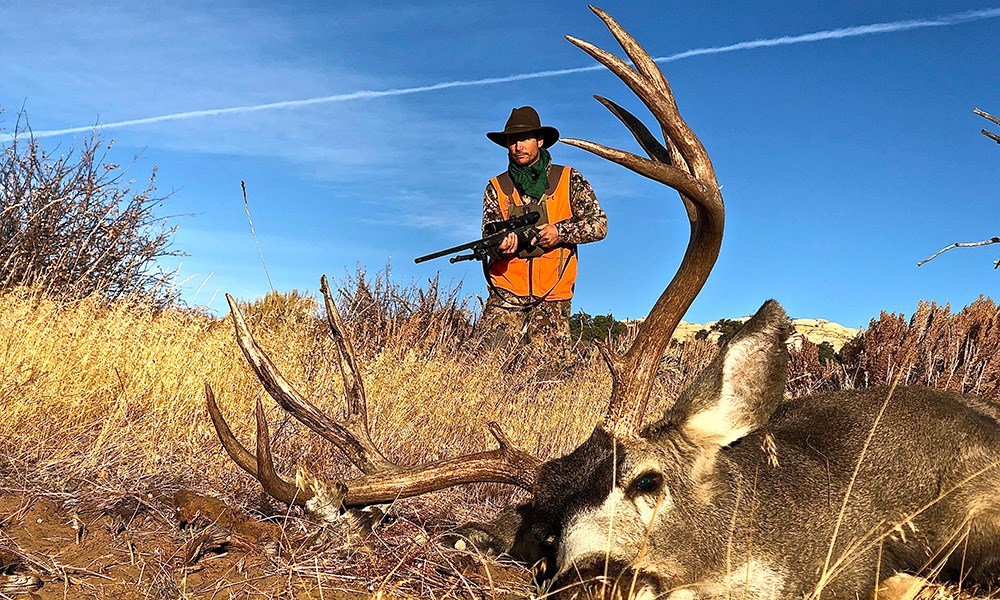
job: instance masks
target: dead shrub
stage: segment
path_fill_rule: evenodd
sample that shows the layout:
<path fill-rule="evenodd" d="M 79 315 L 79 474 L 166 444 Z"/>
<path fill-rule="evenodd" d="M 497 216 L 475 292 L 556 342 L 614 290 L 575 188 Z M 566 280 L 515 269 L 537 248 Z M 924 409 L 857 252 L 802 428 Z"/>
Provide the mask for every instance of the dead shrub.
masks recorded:
<path fill-rule="evenodd" d="M 129 178 L 128 170 L 110 160 L 111 144 L 102 142 L 96 134 L 84 140 L 79 148 L 56 154 L 47 151 L 17 124 L 13 139 L 1 148 L 0 165 L 0 291 L 20 287 L 38 289 L 48 294 L 74 300 L 97 294 L 109 301 L 132 295 L 146 296 L 160 307 L 175 299 L 178 290 L 171 286 L 170 276 L 158 266 L 157 259 L 180 254 L 169 249 L 175 228 L 154 213 L 166 199 L 156 195 L 156 166 L 144 184 L 133 190 L 136 180 Z"/>
<path fill-rule="evenodd" d="M 915 313 L 907 320 L 903 314 L 882 313 L 878 319 L 872 319 L 868 327 L 844 347 L 842 353 L 845 370 L 850 373 L 854 384 L 860 386 L 889 384 L 895 381 L 905 385 L 920 385 L 976 395 L 993 400 L 1000 400 L 1000 369 L 996 357 L 1000 348 L 1000 313 L 997 306 L 990 298 L 982 296 L 953 315 L 949 305 L 941 306 L 933 302 L 921 301 Z"/>

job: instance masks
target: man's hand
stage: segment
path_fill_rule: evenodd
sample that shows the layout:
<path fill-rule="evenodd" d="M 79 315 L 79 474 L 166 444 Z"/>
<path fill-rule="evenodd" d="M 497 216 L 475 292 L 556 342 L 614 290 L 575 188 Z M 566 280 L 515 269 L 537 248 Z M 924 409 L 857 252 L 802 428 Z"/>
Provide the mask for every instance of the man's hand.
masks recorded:
<path fill-rule="evenodd" d="M 537 227 L 537 232 L 534 238 L 534 244 L 544 249 L 550 249 L 559 243 L 559 233 L 556 227 L 551 224 L 540 226 Z M 498 247 L 498 254 L 505 258 L 514 255 L 518 249 L 518 241 L 517 237 L 513 232 L 506 236 Z"/>
<path fill-rule="evenodd" d="M 499 254 L 503 257 L 511 256 L 516 252 L 518 243 L 517 236 L 513 233 L 509 233 L 503 240 L 499 246 L 498 249 Z"/>
<path fill-rule="evenodd" d="M 559 233 L 554 224 L 545 224 L 547 225 L 538 226 L 539 235 L 537 245 L 546 250 L 556 246 L 559 242 Z"/>

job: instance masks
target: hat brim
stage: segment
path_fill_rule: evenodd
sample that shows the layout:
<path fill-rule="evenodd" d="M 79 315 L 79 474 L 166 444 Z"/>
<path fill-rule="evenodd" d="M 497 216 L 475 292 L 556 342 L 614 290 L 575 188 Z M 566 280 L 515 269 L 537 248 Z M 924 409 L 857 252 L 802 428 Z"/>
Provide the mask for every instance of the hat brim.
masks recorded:
<path fill-rule="evenodd" d="M 510 135 L 519 135 L 529 133 L 537 132 L 543 140 L 542 147 L 547 148 L 555 144 L 558 140 L 560 135 L 557 129 L 547 126 L 529 129 L 515 129 L 498 132 L 490 132 L 486 133 L 487 138 L 499 145 L 503 147 L 507 147 L 507 137 Z"/>

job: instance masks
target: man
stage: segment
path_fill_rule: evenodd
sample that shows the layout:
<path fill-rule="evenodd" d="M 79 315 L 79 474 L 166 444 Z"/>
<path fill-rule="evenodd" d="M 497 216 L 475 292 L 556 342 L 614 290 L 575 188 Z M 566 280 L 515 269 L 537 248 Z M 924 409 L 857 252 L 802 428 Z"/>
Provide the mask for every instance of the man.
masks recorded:
<path fill-rule="evenodd" d="M 513 233 L 507 236 L 486 268 L 489 294 L 480 323 L 482 329 L 492 334 L 494 340 L 511 340 L 530 345 L 545 355 L 567 362 L 570 343 L 569 317 L 577 270 L 577 245 L 602 240 L 607 234 L 607 220 L 590 185 L 579 172 L 570 167 L 553 164 L 548 149 L 559 139 L 559 133 L 554 127 L 542 126 L 537 112 L 530 105 L 513 109 L 503 131 L 486 133 L 490 140 L 508 149 L 508 170 L 490 180 L 484 192 L 483 225 L 535 210 L 542 214 L 535 238 L 524 247 L 518 247 L 518 239 Z"/>

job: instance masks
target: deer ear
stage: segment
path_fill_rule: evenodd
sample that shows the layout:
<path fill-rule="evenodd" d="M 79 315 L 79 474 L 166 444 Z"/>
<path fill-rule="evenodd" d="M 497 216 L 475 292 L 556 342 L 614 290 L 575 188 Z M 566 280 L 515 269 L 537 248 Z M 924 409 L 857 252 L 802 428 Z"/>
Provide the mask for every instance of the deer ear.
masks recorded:
<path fill-rule="evenodd" d="M 783 397 L 787 377 L 786 372 L 788 354 L 785 345 L 790 329 L 789 320 L 783 308 L 775 300 L 768 300 L 722 349 L 717 357 L 681 395 L 661 423 L 650 428 L 651 435 L 655 435 L 655 428 L 667 424 L 678 427 L 691 438 L 709 446 L 726 446 L 758 428 L 767 421 Z"/>

